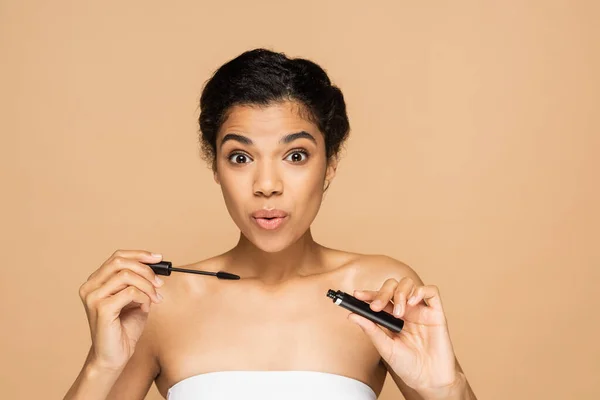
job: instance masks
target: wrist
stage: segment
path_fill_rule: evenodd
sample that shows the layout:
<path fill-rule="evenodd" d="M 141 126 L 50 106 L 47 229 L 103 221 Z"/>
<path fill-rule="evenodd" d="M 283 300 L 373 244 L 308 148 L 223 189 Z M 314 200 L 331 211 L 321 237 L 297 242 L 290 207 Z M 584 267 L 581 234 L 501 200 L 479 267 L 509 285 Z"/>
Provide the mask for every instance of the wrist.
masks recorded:
<path fill-rule="evenodd" d="M 114 384 L 119 378 L 121 371 L 113 369 L 107 369 L 89 361 L 85 363 L 76 380 L 63 399 L 68 400 L 105 400 L 109 394 Z"/>
<path fill-rule="evenodd" d="M 125 367 L 111 367 L 105 366 L 93 361 L 87 362 L 84 367 L 84 374 L 87 378 L 95 380 L 97 379 L 110 380 L 115 377 L 115 379 L 120 375 L 124 368 Z"/>
<path fill-rule="evenodd" d="M 456 376 L 452 383 L 449 384 L 442 387 L 433 388 L 429 388 L 418 390 L 419 395 L 425 400 L 466 400 L 470 399 L 466 377 L 463 373 L 457 371 Z"/>
<path fill-rule="evenodd" d="M 121 365 L 114 365 L 113 363 L 109 364 L 103 361 L 96 357 L 93 347 L 90 347 L 87 357 L 85 361 L 84 368 L 86 372 L 93 376 L 97 376 L 100 375 L 105 376 L 116 375 L 120 375 L 125 367 L 126 363 Z"/>

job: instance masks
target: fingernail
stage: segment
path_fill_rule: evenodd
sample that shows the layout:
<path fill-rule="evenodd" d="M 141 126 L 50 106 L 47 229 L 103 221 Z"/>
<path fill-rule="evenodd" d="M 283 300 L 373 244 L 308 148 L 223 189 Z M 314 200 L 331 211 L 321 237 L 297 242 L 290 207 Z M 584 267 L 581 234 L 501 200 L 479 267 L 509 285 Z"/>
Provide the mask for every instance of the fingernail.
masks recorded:
<path fill-rule="evenodd" d="M 372 303 L 373 307 L 377 308 L 381 306 L 382 304 L 380 300 L 377 300 Z"/>
<path fill-rule="evenodd" d="M 155 281 L 158 286 L 162 286 L 164 283 L 164 282 L 159 276 L 155 276 Z"/>
<path fill-rule="evenodd" d="M 161 254 L 155 253 L 151 253 L 151 256 L 155 258 L 161 258 L 162 256 Z"/>
<path fill-rule="evenodd" d="M 163 300 L 163 296 L 158 292 L 157 293 L 157 298 L 160 300 L 158 301 L 162 301 Z"/>
<path fill-rule="evenodd" d="M 397 316 L 400 315 L 401 306 L 400 304 L 396 304 L 394 307 L 393 313 Z"/>
<path fill-rule="evenodd" d="M 416 297 L 414 296 L 413 296 L 409 299 L 408 303 L 411 305 L 414 305 L 416 301 Z"/>

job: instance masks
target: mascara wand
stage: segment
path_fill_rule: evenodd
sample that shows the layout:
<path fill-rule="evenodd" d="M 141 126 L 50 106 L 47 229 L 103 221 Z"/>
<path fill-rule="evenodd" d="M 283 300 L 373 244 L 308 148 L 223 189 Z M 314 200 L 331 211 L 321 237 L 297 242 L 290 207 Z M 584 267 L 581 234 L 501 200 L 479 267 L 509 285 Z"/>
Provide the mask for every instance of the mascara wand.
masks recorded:
<path fill-rule="evenodd" d="M 151 267 L 156 274 L 161 275 L 170 276 L 172 271 L 189 273 L 198 274 L 204 275 L 215 276 L 219 279 L 232 280 L 238 280 L 241 278 L 237 275 L 221 271 L 217 272 L 213 272 L 196 270 L 187 269 L 172 267 L 172 262 L 168 261 L 163 261 L 156 263 L 143 263 Z"/>

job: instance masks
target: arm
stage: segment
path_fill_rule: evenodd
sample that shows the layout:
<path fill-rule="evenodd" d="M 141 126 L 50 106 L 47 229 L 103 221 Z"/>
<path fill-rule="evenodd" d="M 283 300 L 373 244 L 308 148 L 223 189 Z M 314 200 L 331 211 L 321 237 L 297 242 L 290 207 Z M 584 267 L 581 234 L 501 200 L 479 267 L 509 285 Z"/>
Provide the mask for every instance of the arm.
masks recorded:
<path fill-rule="evenodd" d="M 160 369 L 153 351 L 151 332 L 148 325 L 136 346 L 135 351 L 123 369 L 117 370 L 105 369 L 93 362 L 90 351 L 83 367 L 76 380 L 65 396 L 63 400 L 93 400 L 144 399 Z"/>
<path fill-rule="evenodd" d="M 76 400 L 80 399 L 95 400 L 104 400 L 106 399 L 110 389 L 114 384 L 118 378 L 121 372 L 117 370 L 105 369 L 95 364 L 91 360 L 91 347 L 83 367 L 73 384 L 63 399 L 66 400 Z"/>
<path fill-rule="evenodd" d="M 427 400 L 431 399 L 464 400 L 476 400 L 476 398 L 457 359 L 455 358 L 456 363 L 457 379 L 456 384 L 451 387 L 448 387 L 444 393 L 429 393 L 425 398 L 416 391 L 405 384 L 402 380 L 388 365 L 384 360 L 383 362 L 398 388 L 406 400 Z"/>

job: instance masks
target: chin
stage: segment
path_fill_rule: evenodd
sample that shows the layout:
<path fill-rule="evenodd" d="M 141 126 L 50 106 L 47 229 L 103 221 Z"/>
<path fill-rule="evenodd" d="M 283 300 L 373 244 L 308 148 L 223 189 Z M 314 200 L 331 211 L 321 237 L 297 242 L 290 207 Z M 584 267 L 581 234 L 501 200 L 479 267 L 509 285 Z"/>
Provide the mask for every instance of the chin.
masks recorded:
<path fill-rule="evenodd" d="M 259 237 L 253 236 L 250 240 L 257 248 L 265 252 L 270 253 L 276 253 L 286 249 L 294 242 L 289 237 L 283 236 L 263 237 Z"/>
<path fill-rule="evenodd" d="M 283 229 L 279 231 L 266 231 L 254 226 L 245 226 L 242 233 L 246 238 L 251 243 L 257 248 L 266 253 L 276 253 L 285 250 L 296 242 L 299 238 L 294 234 L 293 230 Z"/>

